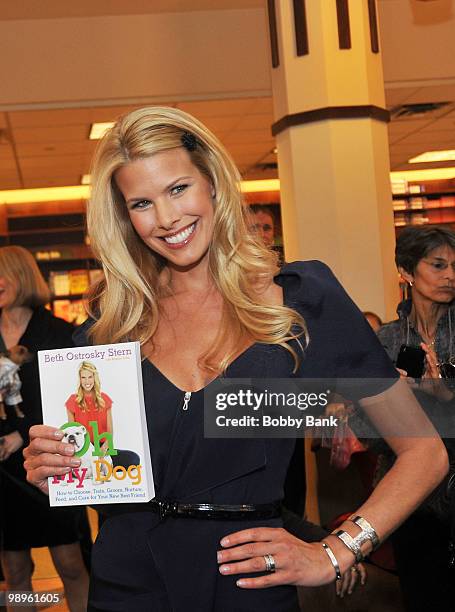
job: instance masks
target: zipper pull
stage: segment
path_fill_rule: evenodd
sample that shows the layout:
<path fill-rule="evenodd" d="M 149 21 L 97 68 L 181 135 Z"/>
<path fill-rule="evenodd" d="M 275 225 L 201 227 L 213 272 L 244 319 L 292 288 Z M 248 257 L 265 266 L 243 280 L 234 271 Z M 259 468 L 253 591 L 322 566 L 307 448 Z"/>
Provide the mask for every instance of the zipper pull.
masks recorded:
<path fill-rule="evenodd" d="M 182 409 L 185 411 L 187 411 L 189 406 L 189 402 L 191 398 L 192 392 L 185 392 L 184 397 L 184 399 Z"/>

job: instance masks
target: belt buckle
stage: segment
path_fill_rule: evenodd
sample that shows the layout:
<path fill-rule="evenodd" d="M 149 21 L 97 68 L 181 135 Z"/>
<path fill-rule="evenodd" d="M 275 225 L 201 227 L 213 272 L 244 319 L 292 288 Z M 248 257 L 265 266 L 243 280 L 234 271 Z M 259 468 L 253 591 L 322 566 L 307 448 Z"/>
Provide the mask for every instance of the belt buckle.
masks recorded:
<path fill-rule="evenodd" d="M 167 516 L 169 516 L 177 514 L 178 506 L 178 502 L 171 502 L 159 500 L 158 503 L 158 513 L 160 521 L 164 521 Z"/>

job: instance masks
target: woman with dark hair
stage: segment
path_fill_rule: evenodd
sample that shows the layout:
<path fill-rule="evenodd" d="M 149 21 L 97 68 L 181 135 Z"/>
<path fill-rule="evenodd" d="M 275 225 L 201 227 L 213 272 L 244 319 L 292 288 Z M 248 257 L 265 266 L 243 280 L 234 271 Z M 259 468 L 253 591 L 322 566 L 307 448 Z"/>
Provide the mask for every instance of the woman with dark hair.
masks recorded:
<path fill-rule="evenodd" d="M 454 354 L 451 354 L 455 347 L 451 346 L 452 322 L 455 326 L 453 315 L 453 302 L 455 295 L 455 231 L 445 227 L 411 226 L 404 229 L 397 240 L 395 261 L 399 272 L 410 288 L 410 298 L 402 302 L 398 308 L 399 319 L 382 327 L 379 333 L 380 339 L 391 357 L 396 361 L 400 347 L 404 344 L 422 347 L 426 354 L 427 375 L 432 374 L 434 379 L 439 377 L 438 362 L 449 363 Z M 446 374 L 451 373 L 444 368 Z"/>
<path fill-rule="evenodd" d="M 77 508 L 50 508 L 47 498 L 27 483 L 23 466 L 22 448 L 29 443 L 28 432 L 31 426 L 42 421 L 37 351 L 44 349 L 62 348 L 72 346 L 73 325 L 55 317 L 44 307 L 50 300 L 49 289 L 31 253 L 19 246 L 0 247 L 0 342 L 3 350 L 19 344 L 28 348 L 34 359 L 22 365 L 20 371 L 22 403 L 20 416 L 13 411 L 9 412 L 7 420 L 1 421 L 0 442 L 0 521 L 1 563 L 8 590 L 15 591 L 32 591 L 31 577 L 33 570 L 31 548 L 48 546 L 55 566 L 63 582 L 68 603 L 72 612 L 81 612 L 85 609 L 88 590 L 88 576 L 81 553 L 80 541 L 89 537 L 89 529 L 85 509 Z"/>
<path fill-rule="evenodd" d="M 382 326 L 378 332 L 378 337 L 391 358 L 400 368 L 403 376 L 408 376 L 410 368 L 417 368 L 416 373 L 422 380 L 413 390 L 430 418 L 436 425 L 444 439 L 452 462 L 454 458 L 452 415 L 455 415 L 451 377 L 455 375 L 455 242 L 455 231 L 446 227 L 410 226 L 403 230 L 396 242 L 396 263 L 401 276 L 408 284 L 411 296 L 399 304 L 397 311 L 399 316 L 397 320 Z M 425 504 L 399 528 L 392 538 L 399 575 L 407 610 L 415 611 L 431 609 L 448 612 L 455 610 L 455 595 L 453 571 L 449 569 L 449 546 L 450 530 L 449 525 L 428 512 Z M 382 456 L 383 470 L 394 460 L 390 457 Z M 407 352 L 412 358 L 406 357 Z"/>

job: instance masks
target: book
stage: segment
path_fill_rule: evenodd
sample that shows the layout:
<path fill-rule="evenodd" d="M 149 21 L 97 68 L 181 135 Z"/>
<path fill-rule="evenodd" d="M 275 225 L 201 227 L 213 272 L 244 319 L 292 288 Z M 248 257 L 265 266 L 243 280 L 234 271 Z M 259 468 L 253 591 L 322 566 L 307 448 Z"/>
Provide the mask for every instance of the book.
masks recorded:
<path fill-rule="evenodd" d="M 75 325 L 80 325 L 85 322 L 88 316 L 86 312 L 84 301 L 80 299 L 67 300 L 59 299 L 53 301 L 52 307 L 53 313 L 55 316 L 63 319 Z"/>
<path fill-rule="evenodd" d="M 71 301 L 67 299 L 59 299 L 53 301 L 52 306 L 53 313 L 55 316 L 65 320 L 71 323 L 71 318 L 70 311 Z"/>
<path fill-rule="evenodd" d="M 88 270 L 82 269 L 77 269 L 75 270 L 70 270 L 69 274 L 70 294 L 72 295 L 83 294 L 88 290 L 89 286 L 89 277 Z"/>
<path fill-rule="evenodd" d="M 51 291 L 54 296 L 65 296 L 70 294 L 70 276 L 68 271 L 51 271 L 49 278 L 49 283 Z"/>
<path fill-rule="evenodd" d="M 143 394 L 140 349 L 139 342 L 124 343 L 39 351 L 38 356 L 43 416 L 43 423 L 62 429 L 65 433 L 63 441 L 75 445 L 75 456 L 81 459 L 81 466 L 61 476 L 53 476 L 48 479 L 50 506 L 61 506 L 147 502 L 154 497 L 154 486 Z"/>

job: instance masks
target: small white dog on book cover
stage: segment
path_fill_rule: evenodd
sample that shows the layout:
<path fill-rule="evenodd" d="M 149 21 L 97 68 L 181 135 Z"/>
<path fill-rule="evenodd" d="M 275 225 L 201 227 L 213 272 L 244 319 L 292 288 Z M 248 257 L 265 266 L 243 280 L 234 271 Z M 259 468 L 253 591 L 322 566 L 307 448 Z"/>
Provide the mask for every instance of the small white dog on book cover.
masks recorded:
<path fill-rule="evenodd" d="M 86 440 L 87 430 L 84 425 L 65 427 L 62 443 L 73 444 L 75 447 L 75 453 L 79 452 L 84 446 Z M 79 457 L 81 464 L 78 470 L 87 469 L 85 477 L 93 480 L 94 483 L 98 481 L 94 478 L 97 469 L 94 463 L 101 457 L 94 456 L 94 447 L 92 443 L 90 443 L 85 453 Z M 99 473 L 103 476 L 103 481 L 105 480 L 108 470 L 104 462 L 109 463 L 112 467 L 112 458 L 108 455 L 102 456 L 103 462 L 100 462 L 98 469 Z"/>

